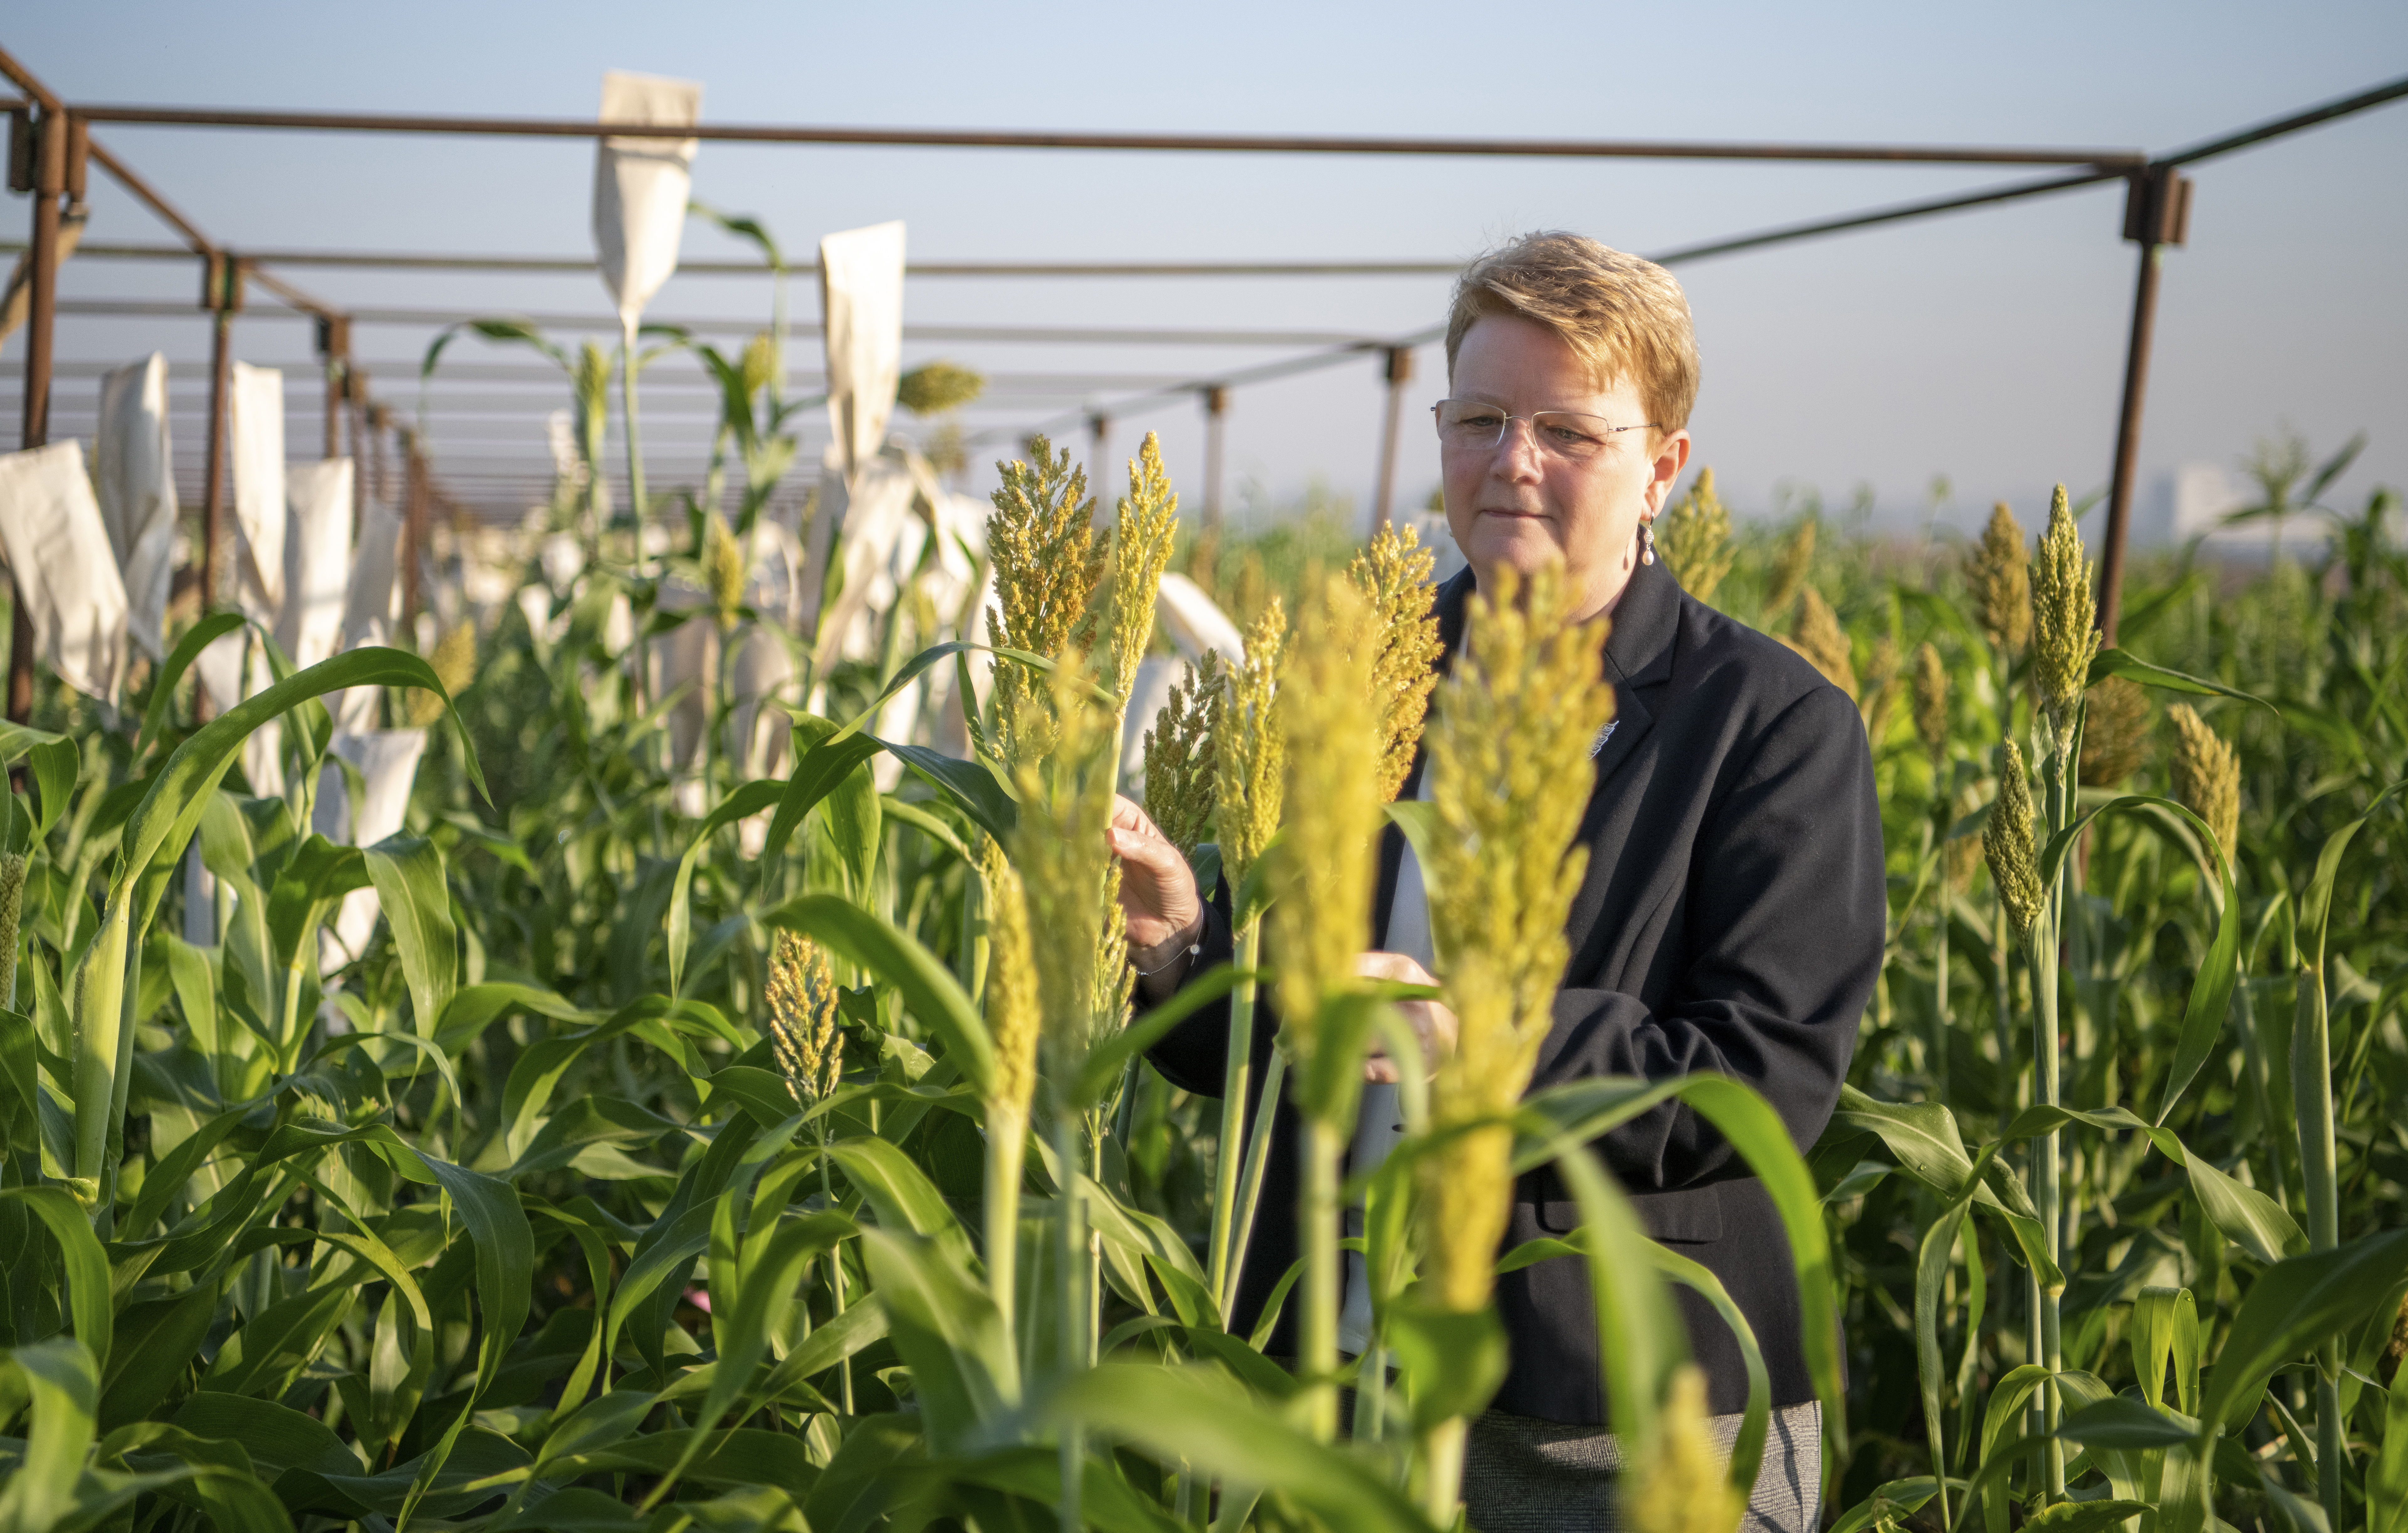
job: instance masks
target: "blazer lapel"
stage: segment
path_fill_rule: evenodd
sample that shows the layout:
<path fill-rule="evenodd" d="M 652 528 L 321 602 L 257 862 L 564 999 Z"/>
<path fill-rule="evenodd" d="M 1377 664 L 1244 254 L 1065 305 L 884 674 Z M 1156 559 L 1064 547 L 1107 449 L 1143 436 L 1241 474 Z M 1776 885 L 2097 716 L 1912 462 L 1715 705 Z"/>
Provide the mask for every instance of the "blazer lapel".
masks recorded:
<path fill-rule="evenodd" d="M 1615 715 L 1594 756 L 1596 779 L 1578 838 L 1591 848 L 1590 858 L 1566 924 L 1574 954 L 1580 953 L 1600 916 L 1618 849 L 1597 846 L 1612 807 L 1626 787 L 1615 781 L 1655 727 L 1655 714 L 1645 699 L 1671 678 L 1682 595 L 1677 581 L 1660 564 L 1638 566 L 1615 608 L 1604 652 L 1604 672 L 1615 688 Z"/>

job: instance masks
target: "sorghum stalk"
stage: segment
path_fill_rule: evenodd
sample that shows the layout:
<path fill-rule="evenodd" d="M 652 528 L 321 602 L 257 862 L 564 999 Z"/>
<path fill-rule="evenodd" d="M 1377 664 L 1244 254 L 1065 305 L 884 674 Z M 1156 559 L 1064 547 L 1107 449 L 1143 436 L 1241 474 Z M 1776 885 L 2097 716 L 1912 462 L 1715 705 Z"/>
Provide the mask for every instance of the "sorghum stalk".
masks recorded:
<path fill-rule="evenodd" d="M 1096 1248 L 1084 1223 L 1082 1131 L 1093 1126 L 1070 1090 L 1096 1044 L 1125 1019 L 1129 982 L 1114 910 L 1118 869 L 1107 841 L 1116 768 L 1111 718 L 1097 699 L 1081 653 L 1066 649 L 1050 681 L 1050 695 L 1019 696 L 1006 724 L 1012 738 L 1026 743 L 1044 732 L 1053 747 L 1043 759 L 1024 759 L 1013 772 L 1022 806 L 1012 838 L 1012 859 L 1025 892 L 1051 1132 L 1058 1170 L 1057 1254 L 1062 1265 L 1057 1365 L 1065 1375 L 1088 1367 L 1094 1354 Z M 1062 1434 L 1059 1516 L 1064 1527 L 1078 1526 L 1084 1430 L 1074 1424 Z"/>
<path fill-rule="evenodd" d="M 12 852 L 0 855 L 0 1007 L 15 1010 L 15 987 L 18 960 L 18 942 L 28 859 L 24 853 Z"/>
<path fill-rule="evenodd" d="M 1997 502 L 1980 542 L 1967 553 L 1964 569 L 1967 591 L 1990 652 L 1992 688 L 2001 737 L 2014 734 L 2012 674 L 2015 659 L 2028 643 L 2031 622 L 2028 550 L 2022 527 L 2005 502 Z M 1993 948 L 1994 1019 L 2000 1067 L 2014 1080 L 2013 1099 L 2002 1108 L 2001 1128 L 2029 1100 L 2029 1077 L 2015 1067 L 2012 1024 L 2014 938 L 2003 902 L 1997 912 Z"/>
<path fill-rule="evenodd" d="M 1020 1195 L 1033 1093 L 1040 1016 L 1025 897 L 1017 874 L 992 839 L 982 847 L 980 872 L 989 895 L 989 956 L 984 1002 L 996 1053 L 996 1085 L 986 1105 L 986 1137 L 982 1210 L 985 1254 L 990 1292 L 1008 1332 L 1016 1332 L 1016 1274 Z"/>
<path fill-rule="evenodd" d="M 1469 648 L 1440 693 L 1438 721 L 1429 737 L 1428 767 L 1439 828 L 1433 849 L 1431 928 L 1458 1028 L 1455 1053 L 1438 1064 L 1430 1087 L 1430 1128 L 1453 1136 L 1419 1167 L 1424 1289 L 1437 1306 L 1457 1314 L 1480 1313 L 1492 1303 L 1497 1252 L 1506 1231 L 1512 1198 L 1512 1130 L 1502 1120 L 1522 1098 L 1553 1018 L 1553 999 L 1569 954 L 1564 924 L 1588 859 L 1575 837 L 1594 782 L 1591 745 L 1613 712 L 1613 692 L 1602 677 L 1602 623 L 1570 623 L 1576 595 L 1552 566 L 1533 575 L 1526 599 L 1510 569 L 1471 603 Z M 1424 1512 L 1443 1526 L 1457 1515 L 1466 1420 L 1458 1415 L 1425 1434 Z"/>
<path fill-rule="evenodd" d="M 2046 835 L 2051 839 L 2072 824 L 2077 780 L 2075 761 L 2090 663 L 2098 649 L 2090 571 L 2063 484 L 2055 489 L 2049 521 L 2031 576 L 2032 611 L 2031 679 L 2039 712 L 2047 727 L 2049 752 L 2045 773 Z M 2062 858 L 2043 891 L 2042 910 L 2028 949 L 2034 995 L 2034 1051 L 2040 1103 L 2060 1105 L 2059 972 L 2068 881 Z M 2053 1128 L 2039 1139 L 2035 1195 L 2052 1258 L 2062 1272 L 2067 1249 L 2074 1243 L 2071 1207 L 2062 1195 L 2063 1165 L 2061 1132 Z M 2056 1379 L 2062 1364 L 2058 1294 L 2043 1293 L 2041 1323 L 2042 1360 L 2052 1372 L 2044 1387 L 2047 1429 L 2054 1435 L 2063 1408 Z M 2046 1454 L 2047 1493 L 2052 1501 L 2063 1497 L 2065 1464 L 2062 1444 L 2052 1434 Z"/>
<path fill-rule="evenodd" d="M 2000 924 L 2028 953 L 2035 998 L 2034 1067 L 2052 1099 L 2055 1081 L 2055 1039 L 2040 1017 L 2042 961 L 2034 951 L 2045 940 L 2044 898 L 2037 864 L 2031 799 L 2023 754 L 2012 738 L 2001 744 L 1998 767 L 1998 790 L 1984 832 L 1984 848 L 1998 895 Z M 2041 1361 L 2048 1355 L 2055 1333 L 2054 1311 L 2036 1270 L 2030 1273 L 2028 1289 L 2028 1361 Z M 2037 1197 L 2044 1177 L 2053 1177 L 2054 1157 L 2035 1139 L 2030 1151 L 2031 1175 Z M 2053 1424 L 2053 1407 L 2044 1385 L 2039 1413 Z M 2053 990 L 2047 1006 L 2048 1023 L 2055 1021 Z"/>
<path fill-rule="evenodd" d="M 808 1112 L 835 1091 L 841 1075 L 842 1039 L 838 1025 L 838 991 L 827 954 L 816 942 L 781 929 L 773 943 L 763 996 L 768 1008 L 773 1055 L 795 1102 Z M 824 1115 L 814 1121 L 814 1134 L 821 1150 L 820 1168 L 823 1201 L 834 1207 L 827 1155 L 828 1122 Z M 827 1255 L 834 1311 L 840 1316 L 847 1307 L 841 1254 L 832 1251 Z M 840 1366 L 840 1404 L 849 1416 L 853 1411 L 853 1379 L 849 1357 Z"/>
<path fill-rule="evenodd" d="M 2303 951 L 2297 988 L 2291 1068 L 2307 1218 L 2306 1229 L 2311 1252 L 2329 1252 L 2339 1245 L 2337 1158 L 2328 999 L 2321 941 L 2313 954 Z M 2339 1384 L 2343 1360 L 2339 1336 L 2327 1335 L 2316 1347 L 2316 1433 L 2319 1499 L 2336 1526 L 2344 1514 L 2343 1424 Z"/>
<path fill-rule="evenodd" d="M 1375 633 L 1371 606 L 1347 579 L 1330 577 L 1304 609 L 1295 652 L 1276 705 L 1287 756 L 1285 798 L 1313 809 L 1285 824 L 1280 896 L 1268 913 L 1277 953 L 1283 1042 L 1303 1084 L 1302 1188 L 1297 1214 L 1304 1272 L 1298 1290 L 1298 1372 L 1305 1385 L 1307 1427 L 1322 1441 L 1335 1440 L 1337 1425 L 1340 1309 L 1343 1271 L 1340 1257 L 1340 1166 L 1360 1096 L 1361 1066 L 1354 1040 L 1329 1027 L 1330 1001 L 1357 987 L 1356 958 L 1369 945 L 1369 922 L 1381 811 L 1377 787 L 1384 711 L 1373 694 Z"/>
<path fill-rule="evenodd" d="M 636 429 L 636 325 L 630 324 L 619 352 L 619 407 L 626 425 L 626 493 L 628 515 L 636 519 L 636 559 L 632 566 L 639 575 L 652 566 L 643 548 L 643 531 L 648 515 L 643 490 L 643 437 Z"/>
<path fill-rule="evenodd" d="M 1276 709 L 1279 677 L 1288 651 L 1285 612 L 1275 597 L 1246 633 L 1243 657 L 1228 678 L 1226 694 L 1216 723 L 1217 810 L 1224 884 L 1234 895 L 1279 827 L 1284 784 L 1284 747 Z M 1208 1252 L 1208 1273 L 1225 1315 L 1233 1305 L 1239 1272 L 1232 1252 L 1245 1240 L 1239 1220 L 1240 1163 L 1235 1149 L 1244 1130 L 1246 1099 L 1251 1083 L 1252 1042 L 1259 949 L 1259 920 L 1247 918 L 1234 934 L 1234 960 L 1241 977 L 1231 996 L 1215 1190 Z M 1266 1088 L 1260 1111 L 1265 1124 L 1276 1110 L 1277 1098 Z"/>
<path fill-rule="evenodd" d="M 1948 676 L 1939 651 L 1928 641 L 1916 651 L 1913 695 L 1913 720 L 1918 739 L 1925 747 L 1930 764 L 1932 806 L 1929 822 L 1937 861 L 1934 934 L 1934 1007 L 1927 1064 L 1929 1100 L 1947 1102 L 1949 1068 L 1948 1053 L 1951 1033 L 1949 950 L 1951 901 L 1954 891 L 1946 840 L 1954 803 L 1948 780 Z"/>

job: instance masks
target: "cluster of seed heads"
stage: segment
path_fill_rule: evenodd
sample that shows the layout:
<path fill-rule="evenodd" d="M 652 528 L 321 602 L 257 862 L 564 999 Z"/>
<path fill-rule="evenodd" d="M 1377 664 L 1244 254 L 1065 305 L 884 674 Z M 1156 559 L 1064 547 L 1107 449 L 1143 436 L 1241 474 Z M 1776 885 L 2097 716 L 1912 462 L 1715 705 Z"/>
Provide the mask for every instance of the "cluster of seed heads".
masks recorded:
<path fill-rule="evenodd" d="M 781 929 L 773 943 L 766 989 L 773 1053 L 794 1100 L 806 1110 L 827 1098 L 837 1087 L 842 1068 L 841 1033 L 838 1027 L 838 996 L 826 953 L 815 941 Z"/>

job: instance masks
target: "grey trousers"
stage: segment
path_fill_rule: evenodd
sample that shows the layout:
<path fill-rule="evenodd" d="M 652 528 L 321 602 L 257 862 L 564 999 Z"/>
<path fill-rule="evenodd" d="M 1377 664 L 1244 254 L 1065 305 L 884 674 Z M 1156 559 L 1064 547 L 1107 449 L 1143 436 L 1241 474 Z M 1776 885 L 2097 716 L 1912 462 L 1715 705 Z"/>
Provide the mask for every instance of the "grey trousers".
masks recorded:
<path fill-rule="evenodd" d="M 1618 1441 L 1602 1427 L 1567 1425 L 1491 1411 L 1474 1419 L 1469 1428 L 1462 1488 L 1469 1526 L 1480 1533 L 1600 1533 L 1619 1525 L 1618 1481 L 1623 1465 Z M 1821 1414 L 1819 1402 L 1810 1402 L 1772 1411 L 1761 1465 L 1740 1533 L 1814 1533 L 1820 1523 Z M 1735 1413 L 1710 1419 L 1726 1464 L 1743 1418 Z"/>

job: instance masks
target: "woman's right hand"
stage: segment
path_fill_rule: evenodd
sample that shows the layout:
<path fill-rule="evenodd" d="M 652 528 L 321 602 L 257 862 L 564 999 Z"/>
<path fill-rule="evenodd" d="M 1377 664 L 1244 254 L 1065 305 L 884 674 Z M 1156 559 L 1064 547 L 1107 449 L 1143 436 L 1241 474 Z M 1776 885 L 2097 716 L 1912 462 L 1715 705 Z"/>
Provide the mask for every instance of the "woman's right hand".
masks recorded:
<path fill-rule="evenodd" d="M 1131 963 L 1140 971 L 1160 968 L 1180 950 L 1195 943 L 1203 929 L 1204 911 L 1196 879 L 1182 853 L 1166 838 L 1143 809 L 1125 796 L 1116 795 L 1108 838 L 1111 852 L 1123 863 L 1119 899 L 1123 911 Z"/>

